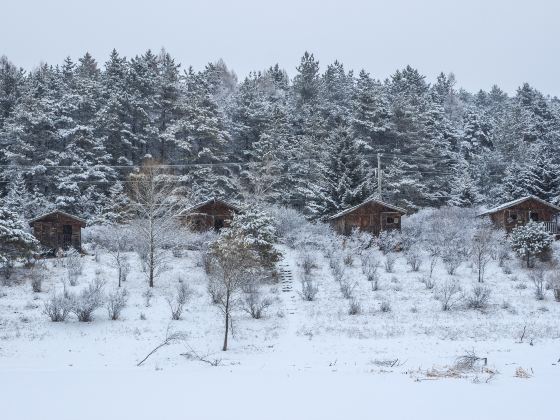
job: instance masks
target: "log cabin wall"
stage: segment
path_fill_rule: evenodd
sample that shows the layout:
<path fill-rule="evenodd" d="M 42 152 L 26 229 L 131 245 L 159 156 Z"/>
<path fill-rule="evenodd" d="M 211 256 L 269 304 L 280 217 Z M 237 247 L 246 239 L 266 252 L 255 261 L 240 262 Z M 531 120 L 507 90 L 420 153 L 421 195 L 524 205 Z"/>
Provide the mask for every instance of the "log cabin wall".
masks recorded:
<path fill-rule="evenodd" d="M 551 222 L 555 221 L 559 211 L 536 200 L 531 199 L 523 202 L 490 214 L 490 218 L 494 224 L 503 228 L 508 232 L 509 232 L 518 226 L 524 225 L 531 220 L 534 220 L 540 222 Z"/>
<path fill-rule="evenodd" d="M 225 203 L 218 201 L 214 201 L 202 205 L 193 210 L 184 217 L 184 223 L 188 224 L 192 229 L 198 231 L 211 230 L 213 229 L 218 230 L 224 227 L 229 227 L 235 213 L 235 209 Z"/>
<path fill-rule="evenodd" d="M 401 220 L 403 214 L 390 208 L 374 202 L 370 202 L 363 205 L 350 212 L 343 215 L 331 221 L 331 224 L 338 233 L 347 235 L 350 234 L 353 228 L 357 228 L 363 231 L 368 232 L 374 235 L 378 235 L 381 231 L 386 230 L 401 229 Z"/>
<path fill-rule="evenodd" d="M 85 226 L 83 222 L 77 220 L 58 213 L 53 213 L 32 222 L 33 233 L 42 245 L 50 249 L 67 248 L 72 247 L 80 251 L 81 249 L 81 229 Z"/>

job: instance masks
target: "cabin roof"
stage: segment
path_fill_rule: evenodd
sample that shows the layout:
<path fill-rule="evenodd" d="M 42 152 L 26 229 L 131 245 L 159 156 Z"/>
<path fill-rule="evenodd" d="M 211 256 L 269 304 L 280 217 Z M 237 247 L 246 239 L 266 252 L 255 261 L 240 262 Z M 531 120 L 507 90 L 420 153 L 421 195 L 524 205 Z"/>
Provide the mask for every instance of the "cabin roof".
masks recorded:
<path fill-rule="evenodd" d="M 36 217 L 29 220 L 29 224 L 31 225 L 35 222 L 55 214 L 59 214 L 76 221 L 79 222 L 85 227 L 86 223 L 86 220 L 82 218 L 70 214 L 60 210 L 54 210 Z"/>
<path fill-rule="evenodd" d="M 220 203 L 238 212 L 240 211 L 240 208 L 230 203 L 220 199 L 214 197 L 204 201 L 196 204 L 184 210 L 179 214 L 183 215 L 190 214 L 194 212 L 196 210 L 206 205 L 216 203 Z"/>
<path fill-rule="evenodd" d="M 329 220 L 333 220 L 350 213 L 359 208 L 367 204 L 371 203 L 375 203 L 393 210 L 400 213 L 405 214 L 407 213 L 405 209 L 401 208 L 385 202 L 379 199 L 371 198 L 359 204 L 344 210 L 330 217 L 329 216 Z"/>
<path fill-rule="evenodd" d="M 490 209 L 478 214 L 478 216 L 482 216 L 492 214 L 506 209 L 522 203 L 532 199 L 559 212 L 560 212 L 560 207 L 552 204 L 540 198 L 533 195 L 529 195 L 521 198 L 504 203 L 499 206 Z"/>

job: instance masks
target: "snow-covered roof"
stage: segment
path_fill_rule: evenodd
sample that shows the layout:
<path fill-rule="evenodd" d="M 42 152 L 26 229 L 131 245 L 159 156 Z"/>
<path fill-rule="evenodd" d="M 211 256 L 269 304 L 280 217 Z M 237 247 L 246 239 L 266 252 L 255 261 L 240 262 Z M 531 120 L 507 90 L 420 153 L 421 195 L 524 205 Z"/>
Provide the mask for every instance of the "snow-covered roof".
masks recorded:
<path fill-rule="evenodd" d="M 229 207 L 238 212 L 240 211 L 239 207 L 220 199 L 218 199 L 214 197 L 204 201 L 196 204 L 186 209 L 181 212 L 181 215 L 190 214 L 195 210 L 206 205 L 214 203 L 220 203 L 228 207 Z"/>
<path fill-rule="evenodd" d="M 530 195 L 508 202 L 504 203 L 499 206 L 490 209 L 478 214 L 478 216 L 482 216 L 491 214 L 508 208 L 532 199 L 541 203 L 560 212 L 560 207 L 552 204 L 538 197 Z"/>
<path fill-rule="evenodd" d="M 28 223 L 31 224 L 34 222 L 49 216 L 56 214 L 60 214 L 64 216 L 78 221 L 86 225 L 86 220 L 82 218 L 76 216 L 65 212 L 60 210 L 54 210 L 47 213 L 38 216 L 29 220 Z"/>
<path fill-rule="evenodd" d="M 330 217 L 329 220 L 332 220 L 344 215 L 352 212 L 362 206 L 369 203 L 375 203 L 391 209 L 395 211 L 403 214 L 407 213 L 405 209 L 393 205 L 385 202 L 379 199 L 373 197 L 359 204 L 344 210 Z"/>

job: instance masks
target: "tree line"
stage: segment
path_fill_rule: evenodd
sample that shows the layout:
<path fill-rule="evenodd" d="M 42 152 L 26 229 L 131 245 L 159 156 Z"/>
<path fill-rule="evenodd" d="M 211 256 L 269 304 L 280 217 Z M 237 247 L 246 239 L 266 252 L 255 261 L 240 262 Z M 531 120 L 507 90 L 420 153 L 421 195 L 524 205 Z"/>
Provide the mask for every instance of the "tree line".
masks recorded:
<path fill-rule="evenodd" d="M 559 158 L 560 102 L 523 83 L 512 97 L 497 87 L 472 93 L 459 88 L 453 74 L 440 74 L 432 84 L 411 65 L 397 71 L 384 81 L 363 70 L 356 73 L 337 61 L 321 69 L 315 55 L 305 52 L 292 78 L 277 64 L 239 80 L 223 61 L 208 64 L 202 71 L 184 68 L 165 50 L 125 59 L 115 49 L 103 65 L 87 53 L 75 63 L 69 58 L 59 65 L 43 64 L 28 73 L 2 56 L 0 63 L 0 194 L 10 209 L 28 217 L 54 207 L 95 220 L 107 212 L 106 204 L 126 190 L 129 178 L 147 158 L 169 166 L 178 182 L 189 187 L 194 199 L 215 196 L 235 200 L 251 196 L 263 201 L 296 207 L 311 218 L 320 218 L 356 204 L 377 192 L 376 155 L 382 153 L 383 199 L 412 210 L 428 206 L 489 204 L 532 194 L 557 204 L 560 200 Z"/>

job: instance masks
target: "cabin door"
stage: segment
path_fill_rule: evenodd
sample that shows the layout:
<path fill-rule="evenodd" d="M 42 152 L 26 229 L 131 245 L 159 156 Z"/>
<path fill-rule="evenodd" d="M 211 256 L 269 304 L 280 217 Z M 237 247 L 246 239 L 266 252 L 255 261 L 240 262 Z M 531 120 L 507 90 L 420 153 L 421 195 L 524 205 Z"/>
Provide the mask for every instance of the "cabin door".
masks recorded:
<path fill-rule="evenodd" d="M 220 231 L 224 226 L 224 220 L 222 219 L 216 218 L 214 221 L 214 227 L 215 231 Z"/>
<path fill-rule="evenodd" d="M 72 245 L 72 225 L 63 225 L 63 241 L 62 245 L 64 249 L 70 248 Z"/>

